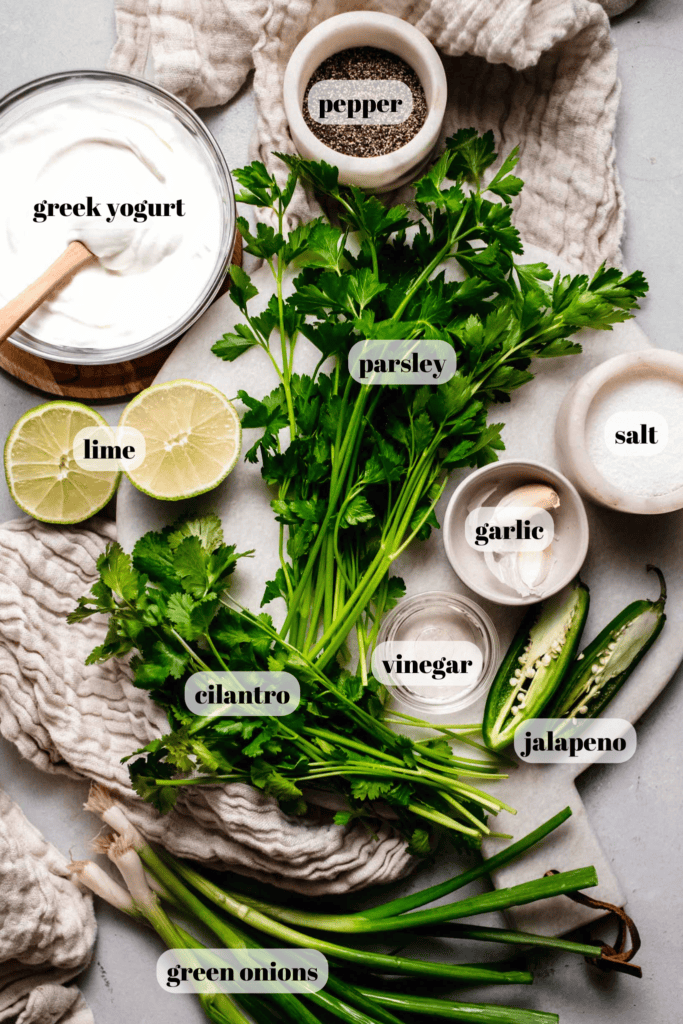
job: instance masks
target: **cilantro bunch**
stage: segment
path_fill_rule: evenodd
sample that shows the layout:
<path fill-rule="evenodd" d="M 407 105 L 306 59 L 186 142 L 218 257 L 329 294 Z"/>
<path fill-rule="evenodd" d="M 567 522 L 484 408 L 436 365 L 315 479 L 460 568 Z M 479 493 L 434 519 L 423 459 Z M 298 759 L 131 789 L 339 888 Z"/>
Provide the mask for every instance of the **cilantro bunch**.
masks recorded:
<path fill-rule="evenodd" d="M 279 570 L 265 588 L 262 606 L 281 597 L 288 612 L 279 632 L 268 615 L 243 609 L 229 598 L 229 577 L 239 556 L 225 543 L 215 516 L 143 536 L 130 558 L 115 544 L 99 560 L 100 579 L 70 618 L 72 622 L 101 611 L 109 616 L 108 638 L 89 658 L 93 662 L 134 651 L 135 684 L 146 688 L 169 715 L 171 733 L 149 744 L 129 766 L 138 793 L 165 812 L 182 786 L 231 781 L 249 782 L 276 798 L 287 812 L 303 813 L 310 789 L 336 789 L 349 805 L 334 820 L 375 817 L 380 798 L 417 854 L 429 852 L 431 826 L 440 824 L 474 845 L 489 831 L 486 815 L 510 808 L 469 781 L 502 779 L 494 762 L 455 756 L 448 740 L 474 743 L 466 733 L 444 728 L 439 739 L 416 742 L 392 732 L 384 716 L 381 689 L 367 669 L 382 617 L 405 592 L 391 566 L 406 548 L 438 526 L 434 511 L 452 469 L 496 461 L 502 424 L 488 424 L 488 408 L 531 379 L 530 360 L 580 352 L 571 337 L 580 327 L 607 328 L 630 317 L 647 288 L 643 276 L 601 267 L 594 276 L 554 277 L 545 264 L 523 264 L 519 234 L 512 224 L 512 199 L 521 189 L 514 152 L 491 174 L 496 158 L 492 135 L 463 129 L 447 141 L 445 153 L 415 185 L 415 213 L 339 183 L 337 168 L 283 155 L 290 172 L 283 187 L 258 161 L 234 173 L 243 190 L 237 200 L 270 209 L 278 227 L 238 220 L 247 251 L 263 259 L 272 270 L 273 292 L 263 313 L 252 312 L 256 289 L 246 272 L 233 266 L 231 295 L 245 320 L 213 346 L 217 356 L 232 361 L 255 345 L 263 350 L 279 382 L 262 401 L 240 391 L 246 410 L 242 425 L 262 431 L 245 458 L 261 462 L 263 479 L 278 493 L 271 505 L 280 524 Z M 198 718 L 186 711 L 183 684 L 192 671 L 286 669 L 298 678 L 303 692 L 299 709 L 286 718 Z M 442 386 L 363 387 L 348 374 L 347 351 L 362 338 L 440 338 L 457 351 L 458 372 Z M 330 218 L 317 218 L 284 235 L 284 216 L 298 181 L 309 183 L 330 210 Z M 321 353 L 313 375 L 294 374 L 293 355 L 302 336 Z M 347 641 L 353 634 L 358 650 L 358 666 L 349 671 Z M 445 267 L 452 260 L 461 268 L 463 280 L 446 281 Z M 285 274 L 296 273 L 293 294 L 285 296 Z"/>
<path fill-rule="evenodd" d="M 135 685 L 148 689 L 156 702 L 168 712 L 172 732 L 146 745 L 129 767 L 137 793 L 165 813 L 173 807 L 180 787 L 218 782 L 248 782 L 277 799 L 286 812 L 299 815 L 307 810 L 304 788 L 335 789 L 348 800 L 349 809 L 336 815 L 337 824 L 377 816 L 372 802 L 380 798 L 392 807 L 394 818 L 418 854 L 430 851 L 430 836 L 424 825 L 440 824 L 475 845 L 483 833 L 490 834 L 484 816 L 511 807 L 471 785 L 470 778 L 500 780 L 496 762 L 454 757 L 446 737 L 417 744 L 393 732 L 382 720 L 382 707 L 374 679 L 368 686 L 336 664 L 325 674 L 277 633 L 268 614 L 254 615 L 229 600 L 229 579 L 241 554 L 224 542 L 220 519 L 212 515 L 144 535 L 129 556 L 115 543 L 98 559 L 99 579 L 68 618 L 75 623 L 99 612 L 109 616 L 106 640 L 89 654 L 89 664 L 135 652 L 131 660 Z M 195 671 L 289 671 L 299 679 L 302 699 L 297 711 L 285 717 L 198 717 L 187 710 L 183 697 L 185 680 Z"/>

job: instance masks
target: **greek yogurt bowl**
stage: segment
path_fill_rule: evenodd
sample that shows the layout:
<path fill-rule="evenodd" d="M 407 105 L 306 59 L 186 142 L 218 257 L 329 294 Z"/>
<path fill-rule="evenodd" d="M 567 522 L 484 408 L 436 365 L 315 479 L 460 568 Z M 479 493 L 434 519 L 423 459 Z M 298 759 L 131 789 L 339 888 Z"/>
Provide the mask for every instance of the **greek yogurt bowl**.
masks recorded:
<path fill-rule="evenodd" d="M 14 91 L 0 101 L 0 176 L 4 182 L 0 203 L 0 307 L 38 277 L 75 238 L 83 242 L 99 257 L 47 300 L 9 339 L 16 346 L 51 361 L 80 364 L 112 364 L 145 355 L 178 338 L 202 315 L 221 287 L 234 247 L 236 224 L 234 190 L 226 161 L 213 137 L 192 110 L 167 92 L 141 79 L 100 71 L 74 71 L 40 78 Z"/>

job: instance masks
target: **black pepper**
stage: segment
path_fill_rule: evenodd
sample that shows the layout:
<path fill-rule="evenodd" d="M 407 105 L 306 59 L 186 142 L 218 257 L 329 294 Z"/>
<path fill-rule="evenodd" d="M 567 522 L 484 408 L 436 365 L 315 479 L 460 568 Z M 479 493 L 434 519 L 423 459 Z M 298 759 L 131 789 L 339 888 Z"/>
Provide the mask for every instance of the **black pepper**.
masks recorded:
<path fill-rule="evenodd" d="M 307 125 L 317 138 L 331 149 L 345 155 L 360 157 L 376 157 L 398 150 L 409 142 L 421 129 L 427 117 L 427 104 L 423 88 L 415 71 L 401 58 L 385 50 L 373 47 L 364 46 L 345 49 L 331 56 L 321 63 L 313 73 L 307 85 L 303 100 L 302 114 Z M 308 94 L 312 86 L 319 81 L 330 79 L 358 80 L 363 79 L 388 80 L 392 79 L 404 82 L 409 88 L 413 96 L 413 109 L 408 118 L 400 124 L 346 125 L 320 124 L 311 117 L 308 110 Z"/>

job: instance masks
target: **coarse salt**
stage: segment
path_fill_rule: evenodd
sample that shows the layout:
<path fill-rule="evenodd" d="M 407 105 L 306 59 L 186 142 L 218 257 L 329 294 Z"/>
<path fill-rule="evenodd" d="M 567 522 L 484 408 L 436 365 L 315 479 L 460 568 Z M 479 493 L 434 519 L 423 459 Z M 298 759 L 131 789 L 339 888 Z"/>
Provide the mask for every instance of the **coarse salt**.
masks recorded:
<path fill-rule="evenodd" d="M 601 389 L 594 399 L 586 420 L 585 439 L 587 452 L 596 469 L 605 480 L 620 490 L 631 494 L 655 497 L 669 493 L 683 486 L 683 384 L 659 375 L 651 375 L 635 379 L 619 379 Z M 606 424 L 614 414 L 649 411 L 665 418 L 668 425 L 668 440 L 664 449 L 658 452 L 654 449 L 645 457 L 635 459 L 627 457 L 608 445 L 605 435 Z"/>

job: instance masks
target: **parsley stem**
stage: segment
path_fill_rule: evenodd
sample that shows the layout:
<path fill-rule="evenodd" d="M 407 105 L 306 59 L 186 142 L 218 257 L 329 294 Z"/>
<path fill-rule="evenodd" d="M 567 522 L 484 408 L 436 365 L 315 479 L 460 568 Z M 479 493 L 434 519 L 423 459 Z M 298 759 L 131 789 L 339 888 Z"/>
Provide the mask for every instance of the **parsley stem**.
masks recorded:
<path fill-rule="evenodd" d="M 327 529 L 336 509 L 341 493 L 351 457 L 352 442 L 355 438 L 367 399 L 367 388 L 361 388 L 354 407 L 350 423 L 339 454 L 339 461 L 340 467 L 333 487 L 332 483 L 326 513 L 312 546 L 304 571 L 295 591 L 287 616 L 280 632 L 280 637 L 286 637 L 290 629 L 292 619 L 297 603 L 315 568 L 317 557 L 325 538 Z"/>
<path fill-rule="evenodd" d="M 364 641 L 364 635 L 361 623 L 358 620 L 357 625 L 357 639 L 359 655 L 359 665 L 363 687 L 368 686 L 367 657 Z"/>
<path fill-rule="evenodd" d="M 335 556 L 333 539 L 326 535 L 323 549 L 324 555 L 324 622 L 326 626 L 332 625 L 333 620 L 334 590 L 334 564 Z"/>
<path fill-rule="evenodd" d="M 303 653 L 307 654 L 311 644 L 315 637 L 318 630 L 319 621 L 325 590 L 325 577 L 323 573 L 319 572 L 317 577 L 308 630 L 303 647 Z"/>
<path fill-rule="evenodd" d="M 454 229 L 450 234 L 445 244 L 418 276 L 408 289 L 406 294 L 394 313 L 392 320 L 398 321 L 412 298 L 421 286 L 430 278 L 432 274 L 450 253 L 454 245 L 473 230 L 466 232 L 460 236 L 458 234 L 466 216 L 467 208 L 464 208 Z"/>
<path fill-rule="evenodd" d="M 396 547 L 389 542 L 380 546 L 380 550 L 340 612 L 341 623 L 336 622 L 326 630 L 318 642 L 309 652 L 312 659 L 324 650 L 317 662 L 322 669 L 333 658 L 353 626 L 358 616 L 370 599 L 395 558 Z M 431 465 L 426 455 L 424 465 L 422 456 L 418 463 L 418 475 L 414 490 L 407 483 L 403 488 L 396 507 L 398 512 L 403 512 L 403 519 L 392 532 L 398 535 L 399 543 L 410 524 L 415 507 L 422 497 L 423 492 L 420 486 L 420 480 L 424 481 L 431 471 Z"/>
<path fill-rule="evenodd" d="M 282 364 L 282 381 L 286 400 L 290 431 L 290 441 L 296 437 L 297 431 L 290 384 L 291 374 L 291 367 L 288 362 L 287 341 L 287 333 L 285 329 L 283 293 L 282 286 L 284 263 L 282 259 L 278 257 L 277 266 L 276 284 Z M 282 236 L 283 224 L 283 208 L 281 200 L 278 205 L 278 233 Z"/>

